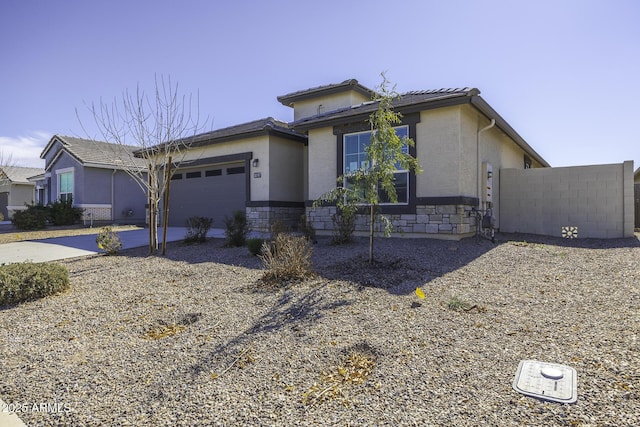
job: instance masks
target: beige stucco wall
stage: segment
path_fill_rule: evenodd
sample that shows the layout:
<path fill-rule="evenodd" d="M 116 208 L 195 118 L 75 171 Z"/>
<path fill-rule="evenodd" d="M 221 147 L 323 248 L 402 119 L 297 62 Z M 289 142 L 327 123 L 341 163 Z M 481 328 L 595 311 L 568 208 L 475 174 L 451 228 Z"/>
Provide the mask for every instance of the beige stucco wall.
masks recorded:
<path fill-rule="evenodd" d="M 250 175 L 251 195 L 251 201 L 303 201 L 303 184 L 302 180 L 303 168 L 303 144 L 280 137 L 264 135 L 245 139 L 213 144 L 207 146 L 192 148 L 187 151 L 184 160 L 197 160 L 206 158 L 250 152 L 253 154 L 253 159 L 259 159 L 258 167 L 252 166 L 245 172 Z"/>
<path fill-rule="evenodd" d="M 578 237 L 609 238 L 628 237 L 633 236 L 633 161 L 620 164 L 599 165 L 555 168 L 544 168 L 523 170 L 505 169 L 501 171 L 501 231 L 530 233 L 557 236 L 561 236 L 563 227 L 578 227 Z"/>
<path fill-rule="evenodd" d="M 30 204 L 34 203 L 35 195 L 34 191 L 35 187 L 35 184 L 26 184 L 18 183 L 20 184 L 13 183 L 0 186 L 0 192 L 8 192 L 7 208 L 8 218 L 5 219 L 10 219 L 15 211 L 27 209 L 25 204 Z"/>
<path fill-rule="evenodd" d="M 330 190 L 336 186 L 337 155 L 336 151 L 337 149 L 336 138 L 331 127 L 316 129 L 309 130 L 309 135 L 308 156 L 309 160 L 308 165 L 308 174 L 309 180 L 308 199 L 312 200 L 316 200 L 324 193 Z"/>
<path fill-rule="evenodd" d="M 308 144 L 304 144 L 303 149 L 303 201 L 309 200 L 309 155 Z"/>
<path fill-rule="evenodd" d="M 264 201 L 269 200 L 269 152 L 268 135 L 214 144 L 206 146 L 191 148 L 186 152 L 184 160 L 197 160 L 211 157 L 237 154 L 247 152 L 252 152 L 254 159 L 259 159 L 259 165 L 256 169 L 252 166 L 246 173 L 250 174 L 251 195 L 252 201 Z M 254 172 L 261 172 L 261 178 L 254 178 Z"/>
<path fill-rule="evenodd" d="M 416 175 L 416 197 L 452 197 L 457 196 L 478 197 L 478 174 L 482 169 L 482 162 L 489 162 L 493 167 L 493 201 L 494 215 L 499 227 L 500 215 L 500 170 L 504 168 L 523 169 L 525 152 L 510 138 L 496 126 L 478 135 L 478 131 L 488 125 L 490 121 L 471 106 L 464 105 L 421 111 L 420 120 L 416 125 L 416 154 L 423 173 Z M 307 199 L 315 199 L 335 186 L 336 156 L 336 138 L 331 127 L 309 130 L 308 165 L 309 189 Z M 480 168 L 477 167 L 478 153 L 477 149 L 478 139 L 480 144 Z M 541 167 L 539 163 L 533 161 L 532 167 Z"/>
<path fill-rule="evenodd" d="M 303 175 L 304 171 L 303 156 L 303 143 L 272 136 L 269 151 L 268 167 L 269 171 L 269 200 L 276 201 L 287 201 L 304 202 L 304 188 Z"/>
<path fill-rule="evenodd" d="M 420 121 L 416 126 L 416 155 L 423 173 L 416 176 L 416 197 L 435 197 L 460 196 L 459 178 L 460 134 L 460 107 L 451 107 L 420 112 Z"/>
<path fill-rule="evenodd" d="M 296 102 L 294 105 L 294 120 L 298 120 L 302 118 L 314 116 L 320 113 L 324 113 L 341 108 L 348 107 L 370 101 L 370 99 L 360 93 L 353 91 L 346 91 L 340 93 L 332 94 L 316 98 Z"/>
<path fill-rule="evenodd" d="M 511 168 L 523 170 L 525 151 L 521 148 L 506 134 L 496 125 L 479 133 L 483 129 L 490 125 L 490 120 L 470 106 L 460 106 L 461 133 L 460 186 L 460 194 L 478 197 L 483 201 L 484 182 L 486 178 L 482 173 L 482 164 L 486 162 L 492 165 L 493 173 L 493 215 L 496 221 L 496 227 L 500 229 L 500 219 L 501 169 Z M 541 164 L 532 159 L 532 168 L 540 168 Z M 478 156 L 478 142 L 480 146 L 479 155 L 479 162 L 475 161 Z M 482 181 L 479 188 L 478 184 L 478 175 Z M 481 194 L 477 195 L 480 187 Z M 477 164 L 481 165 L 478 170 Z"/>

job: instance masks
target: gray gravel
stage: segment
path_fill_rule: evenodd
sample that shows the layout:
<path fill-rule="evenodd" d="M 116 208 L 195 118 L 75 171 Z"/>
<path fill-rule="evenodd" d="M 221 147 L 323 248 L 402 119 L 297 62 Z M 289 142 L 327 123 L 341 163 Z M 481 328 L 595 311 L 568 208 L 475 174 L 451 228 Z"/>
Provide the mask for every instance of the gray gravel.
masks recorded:
<path fill-rule="evenodd" d="M 0 310 L 0 395 L 5 403 L 29 407 L 19 415 L 29 426 L 174 425 L 251 425 L 624 426 L 640 426 L 640 360 L 637 353 L 640 328 L 640 237 L 620 240 L 567 240 L 517 235 L 500 235 L 498 244 L 470 239 L 458 242 L 411 239 L 376 239 L 377 263 L 370 267 L 365 261 L 367 240 L 334 248 L 323 238 L 314 248 L 315 279 L 280 289 L 258 289 L 256 285 L 261 275 L 261 263 L 244 248 L 224 249 L 218 239 L 194 246 L 170 245 L 167 258 L 147 257 L 143 249 L 130 250 L 117 257 L 97 256 L 64 262 L 73 277 L 71 289 L 63 294 Z M 520 359 L 531 359 L 574 366 L 578 374 L 578 403 L 571 405 L 544 402 L 516 393 L 511 386 Z M 370 355 L 376 364 L 364 383 L 343 383 L 336 392 L 303 404 L 305 394 L 324 387 L 323 377 L 344 365 L 346 357 L 355 352 Z M 33 403 L 65 404 L 63 411 L 33 411 Z M 469 310 L 448 308 L 454 297 Z M 419 285 L 427 296 L 422 301 L 413 293 Z"/>

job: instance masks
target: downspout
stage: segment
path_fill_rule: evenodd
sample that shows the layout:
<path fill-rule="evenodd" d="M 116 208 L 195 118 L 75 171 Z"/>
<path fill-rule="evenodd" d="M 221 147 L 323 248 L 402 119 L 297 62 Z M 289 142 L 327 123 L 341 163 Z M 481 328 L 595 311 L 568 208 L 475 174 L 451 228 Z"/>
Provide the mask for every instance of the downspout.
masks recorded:
<path fill-rule="evenodd" d="M 482 209 L 482 175 L 481 177 L 482 170 L 480 162 L 480 134 L 490 129 L 495 126 L 495 119 L 492 118 L 490 124 L 481 129 L 477 133 L 477 156 L 476 160 L 477 172 L 477 189 L 478 205 L 478 209 Z"/>

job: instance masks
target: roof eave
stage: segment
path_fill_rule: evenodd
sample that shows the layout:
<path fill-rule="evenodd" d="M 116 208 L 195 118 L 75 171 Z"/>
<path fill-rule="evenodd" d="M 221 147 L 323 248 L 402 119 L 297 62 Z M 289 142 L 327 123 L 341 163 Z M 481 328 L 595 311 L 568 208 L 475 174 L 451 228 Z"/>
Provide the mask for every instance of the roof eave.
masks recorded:
<path fill-rule="evenodd" d="M 294 103 L 297 102 L 315 98 L 325 95 L 329 95 L 343 92 L 351 90 L 355 91 L 367 97 L 372 98 L 375 92 L 359 83 L 356 79 L 351 79 L 341 83 L 323 87 L 314 88 L 280 96 L 276 99 L 282 104 L 289 107 L 293 107 Z"/>
<path fill-rule="evenodd" d="M 240 140 L 263 136 L 274 135 L 279 136 L 306 144 L 307 136 L 294 131 L 289 131 L 267 124 L 260 129 L 258 129 L 221 136 L 211 136 L 209 137 L 196 135 L 185 139 L 185 143 L 189 148 L 193 148 Z M 142 150 L 138 150 L 134 152 L 135 157 L 140 158 Z M 157 151 L 162 153 L 162 148 Z"/>
<path fill-rule="evenodd" d="M 45 157 L 56 141 L 60 141 L 63 145 L 66 143 L 59 135 L 53 135 L 41 153 L 40 156 L 41 159 L 45 159 Z"/>
<path fill-rule="evenodd" d="M 298 133 L 290 132 L 273 127 L 267 124 L 265 127 L 261 129 L 244 132 L 218 137 L 206 138 L 199 141 L 194 141 L 190 147 L 197 147 L 232 141 L 245 139 L 262 136 L 275 135 L 281 136 L 295 141 L 306 142 L 307 138 L 306 136 Z"/>
<path fill-rule="evenodd" d="M 545 167 L 550 167 L 550 164 L 529 145 L 509 124 L 506 120 L 499 115 L 486 101 L 479 96 L 473 96 L 471 99 L 471 104 L 488 118 L 495 120 L 497 126 L 511 138 L 522 149 L 535 160 Z"/>
<path fill-rule="evenodd" d="M 329 115 L 297 123 L 293 122 L 290 126 L 299 131 L 307 131 L 315 128 L 345 124 L 351 122 L 365 120 L 369 117 L 369 115 L 377 109 L 377 103 L 372 103 L 359 107 L 350 114 L 333 117 Z M 464 104 L 469 103 L 470 97 L 465 94 L 457 94 L 453 96 L 447 96 L 435 99 L 426 100 L 412 104 L 395 106 L 394 109 L 401 114 L 408 114 L 433 109 Z"/>

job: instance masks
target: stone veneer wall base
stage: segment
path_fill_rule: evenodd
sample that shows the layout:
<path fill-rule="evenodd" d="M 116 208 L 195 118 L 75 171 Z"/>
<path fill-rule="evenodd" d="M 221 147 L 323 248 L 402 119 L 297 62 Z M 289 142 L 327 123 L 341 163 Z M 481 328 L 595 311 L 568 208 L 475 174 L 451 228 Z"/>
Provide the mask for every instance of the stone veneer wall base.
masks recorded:
<path fill-rule="evenodd" d="M 418 237 L 457 240 L 474 235 L 476 230 L 475 217 L 471 214 L 473 206 L 463 205 L 417 205 L 414 214 L 393 214 L 387 215 L 394 226 L 393 237 Z M 325 206 L 316 208 L 306 207 L 306 214 L 318 235 L 331 235 L 334 228 L 332 217 L 336 210 L 336 206 Z M 367 215 L 358 215 L 356 219 L 356 228 L 355 235 L 368 235 L 369 228 Z M 376 232 L 382 235 L 382 231 L 377 223 Z"/>
<path fill-rule="evenodd" d="M 253 231 L 262 232 L 270 232 L 270 227 L 274 222 L 279 221 L 290 227 L 293 230 L 298 230 L 301 217 L 305 212 L 304 207 L 262 207 L 246 207 L 246 213 L 247 219 Z"/>

